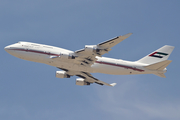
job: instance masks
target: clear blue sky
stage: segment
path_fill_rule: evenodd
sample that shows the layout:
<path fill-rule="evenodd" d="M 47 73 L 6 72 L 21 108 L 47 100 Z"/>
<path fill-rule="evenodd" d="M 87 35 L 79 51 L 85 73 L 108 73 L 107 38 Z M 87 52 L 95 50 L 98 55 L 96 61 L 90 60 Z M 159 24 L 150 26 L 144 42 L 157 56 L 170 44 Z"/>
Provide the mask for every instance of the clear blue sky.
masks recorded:
<path fill-rule="evenodd" d="M 180 51 L 180 0 L 118 0 L 27 0 L 0 0 L 0 46 L 1 50 L 0 88 L 0 120 L 90 120 L 94 119 L 109 120 L 180 120 L 180 80 L 179 75 L 180 63 L 180 59 L 179 55 Z M 82 48 L 86 45 L 96 44 L 114 37 L 125 34 L 133 31 L 133 35 L 113 48 L 111 52 L 103 56 L 133 61 L 139 59 L 164 45 L 169 45 L 176 46 L 169 59 L 173 61 L 168 67 L 165 79 L 154 75 L 140 75 L 118 76 L 102 74 L 92 74 L 99 79 L 109 83 L 116 82 L 117 84 L 115 87 L 101 86 L 94 84 L 90 86 L 79 86 L 75 85 L 76 76 L 69 79 L 59 79 L 55 77 L 55 73 L 58 69 L 54 67 L 43 64 L 26 61 L 16 58 L 4 51 L 4 47 L 19 41 L 26 41 L 51 45 L 68 49 L 75 51 Z"/>

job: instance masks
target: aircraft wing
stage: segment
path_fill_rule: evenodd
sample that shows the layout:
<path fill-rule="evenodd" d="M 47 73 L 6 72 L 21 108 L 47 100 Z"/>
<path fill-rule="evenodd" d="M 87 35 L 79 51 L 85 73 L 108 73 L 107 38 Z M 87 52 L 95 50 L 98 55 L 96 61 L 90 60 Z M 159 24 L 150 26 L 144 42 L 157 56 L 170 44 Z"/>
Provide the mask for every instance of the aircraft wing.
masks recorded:
<path fill-rule="evenodd" d="M 123 40 L 127 38 L 131 35 L 133 34 L 131 33 L 129 33 L 122 36 L 119 36 L 104 42 L 98 44 L 98 46 L 102 47 L 103 48 L 108 49 L 123 41 Z"/>
<path fill-rule="evenodd" d="M 84 79 L 85 81 L 86 82 L 91 83 L 95 83 L 101 85 L 103 85 L 112 86 L 112 87 L 116 85 L 116 83 L 109 84 L 98 79 L 94 77 L 89 73 L 87 72 L 73 71 L 61 68 L 58 68 L 63 70 L 66 71 L 67 74 L 71 76 L 75 76 L 74 75 Z"/>
<path fill-rule="evenodd" d="M 96 45 L 86 45 L 85 48 L 77 51 L 75 51 L 75 55 L 77 56 L 75 62 L 76 63 L 80 65 L 89 66 L 90 66 L 97 60 L 96 57 L 97 56 L 101 57 L 104 54 L 109 52 L 113 46 L 114 46 L 130 36 L 133 33 L 129 33 L 122 36 L 119 36 L 104 42 L 100 43 Z"/>

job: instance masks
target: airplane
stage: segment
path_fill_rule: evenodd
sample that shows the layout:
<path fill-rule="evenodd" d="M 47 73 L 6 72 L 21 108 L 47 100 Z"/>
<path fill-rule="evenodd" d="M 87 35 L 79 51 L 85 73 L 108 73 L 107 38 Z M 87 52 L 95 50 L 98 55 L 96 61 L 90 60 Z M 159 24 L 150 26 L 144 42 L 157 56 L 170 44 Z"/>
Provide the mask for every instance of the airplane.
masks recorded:
<path fill-rule="evenodd" d="M 61 71 L 56 71 L 56 78 L 69 78 L 72 76 L 76 76 L 80 77 L 76 79 L 76 84 L 81 86 L 88 85 L 95 83 L 100 85 L 115 86 L 116 83 L 109 84 L 98 79 L 92 76 L 91 73 L 100 73 L 116 75 L 122 75 L 145 74 L 154 74 L 161 77 L 165 78 L 164 74 L 167 70 L 166 67 L 173 61 L 167 60 L 174 48 L 173 46 L 166 45 L 151 53 L 137 61 L 125 61 L 125 60 L 102 57 L 102 55 L 111 51 L 111 48 L 130 36 L 133 33 L 127 33 L 129 34 L 122 35 L 98 44 L 96 45 L 85 45 L 85 48 L 76 51 L 72 51 L 65 49 L 57 47 L 47 45 L 28 42 L 19 42 L 5 47 L 4 49 L 10 54 L 18 58 L 30 61 L 47 64 L 61 69 Z"/>

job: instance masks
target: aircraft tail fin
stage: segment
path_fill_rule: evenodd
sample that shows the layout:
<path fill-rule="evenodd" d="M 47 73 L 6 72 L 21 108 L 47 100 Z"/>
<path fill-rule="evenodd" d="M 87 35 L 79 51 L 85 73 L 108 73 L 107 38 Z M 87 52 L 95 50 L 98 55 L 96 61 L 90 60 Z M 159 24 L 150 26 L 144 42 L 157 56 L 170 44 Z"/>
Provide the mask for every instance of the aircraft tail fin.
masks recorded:
<path fill-rule="evenodd" d="M 166 45 L 162 47 L 148 55 L 137 61 L 138 62 L 151 65 L 152 64 L 161 62 L 167 60 L 170 55 L 172 52 L 174 48 L 174 46 L 173 46 Z"/>

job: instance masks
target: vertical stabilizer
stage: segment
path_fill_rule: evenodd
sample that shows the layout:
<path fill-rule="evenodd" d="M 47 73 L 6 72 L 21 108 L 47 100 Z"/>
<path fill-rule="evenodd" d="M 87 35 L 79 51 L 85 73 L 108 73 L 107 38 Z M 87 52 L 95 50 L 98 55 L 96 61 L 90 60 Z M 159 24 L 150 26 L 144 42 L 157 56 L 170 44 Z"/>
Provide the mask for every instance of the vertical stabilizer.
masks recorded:
<path fill-rule="evenodd" d="M 138 62 L 148 64 L 152 64 L 160 62 L 167 60 L 174 48 L 174 46 L 173 46 L 166 45 L 162 47 L 148 55 L 137 61 Z"/>

